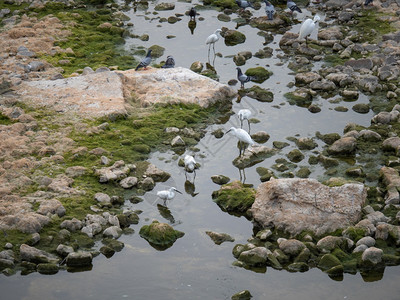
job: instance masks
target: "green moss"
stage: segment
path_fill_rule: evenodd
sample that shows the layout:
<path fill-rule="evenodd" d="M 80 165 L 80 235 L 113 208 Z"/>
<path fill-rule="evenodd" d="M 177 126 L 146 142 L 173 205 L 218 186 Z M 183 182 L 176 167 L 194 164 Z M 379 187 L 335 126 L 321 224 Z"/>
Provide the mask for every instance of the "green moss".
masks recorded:
<path fill-rule="evenodd" d="M 61 3 L 48 2 L 43 9 L 34 9 L 39 18 L 51 14 L 60 19 L 66 27 L 72 34 L 55 42 L 55 45 L 64 49 L 71 48 L 74 53 L 58 53 L 54 56 L 48 55 L 43 55 L 39 57 L 46 60 L 53 65 L 64 69 L 66 76 L 87 66 L 96 69 L 100 67 L 117 66 L 123 70 L 135 67 L 137 63 L 134 58 L 121 47 L 124 42 L 123 37 L 125 30 L 116 26 L 118 20 L 113 19 L 110 9 L 91 10 L 69 7 Z M 58 61 L 68 59 L 71 64 L 64 65 L 60 65 Z M 106 27 L 98 26 L 106 22 L 111 24 L 111 27 Z"/>
<path fill-rule="evenodd" d="M 274 98 L 274 96 L 272 92 L 255 85 L 245 90 L 245 95 L 246 95 L 251 98 L 255 99 L 261 102 L 272 102 Z M 256 82 L 258 81 L 254 80 L 252 80 Z"/>
<path fill-rule="evenodd" d="M 272 72 L 271 72 L 266 69 L 262 67 L 254 67 L 256 68 L 251 68 L 247 69 L 245 73 L 247 76 L 251 76 L 254 78 L 253 81 L 259 83 L 261 83 L 268 79 L 272 74 Z"/>
<path fill-rule="evenodd" d="M 146 225 L 142 226 L 139 233 L 141 237 L 145 239 L 154 247 L 159 250 L 164 250 L 172 246 L 173 243 L 179 238 L 183 237 L 184 233 L 180 231 L 176 230 L 171 226 L 165 223 L 160 223 L 155 220 L 150 225 Z"/>
<path fill-rule="evenodd" d="M 14 123 L 11 119 L 2 113 L 0 111 L 0 125 L 9 125 L 13 123 Z"/>
<path fill-rule="evenodd" d="M 246 187 L 239 181 L 235 181 L 233 182 L 222 186 L 220 190 L 213 192 L 212 196 L 214 200 L 224 211 L 240 213 L 244 213 L 250 208 L 253 203 L 255 199 L 255 189 Z"/>
<path fill-rule="evenodd" d="M 202 1 L 204 5 L 209 5 L 214 6 L 220 8 L 231 8 L 229 9 L 237 8 L 237 5 L 234 0 L 204 0 Z"/>
<path fill-rule="evenodd" d="M 341 261 L 335 256 L 332 254 L 326 254 L 322 256 L 318 264 L 318 268 L 319 268 L 325 271 L 330 269 L 336 266 L 341 265 Z"/>
<path fill-rule="evenodd" d="M 290 92 L 286 93 L 285 92 L 284 96 L 288 101 L 290 105 L 295 105 L 301 107 L 305 107 L 305 108 L 309 107 L 312 102 L 312 97 L 307 96 L 307 97 L 296 96 L 294 93 Z"/>
<path fill-rule="evenodd" d="M 395 29 L 390 25 L 389 20 L 384 18 L 385 15 L 372 10 L 363 10 L 363 13 L 354 17 L 357 22 L 353 27 L 352 25 L 352 30 L 357 30 L 359 33 L 359 39 L 365 42 L 376 43 L 382 40 L 382 35 L 395 31 Z"/>

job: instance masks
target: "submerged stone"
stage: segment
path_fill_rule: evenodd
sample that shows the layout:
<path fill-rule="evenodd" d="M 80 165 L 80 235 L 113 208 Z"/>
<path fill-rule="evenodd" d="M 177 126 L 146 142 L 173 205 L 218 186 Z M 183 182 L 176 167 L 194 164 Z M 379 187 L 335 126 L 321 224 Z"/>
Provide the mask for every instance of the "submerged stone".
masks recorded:
<path fill-rule="evenodd" d="M 236 240 L 228 234 L 224 233 L 219 233 L 212 231 L 206 231 L 206 234 L 213 240 L 215 244 L 219 245 L 226 241 L 233 242 Z"/>
<path fill-rule="evenodd" d="M 141 228 L 139 233 L 141 237 L 147 240 L 151 245 L 157 249 L 162 250 L 171 247 L 176 240 L 184 236 L 183 232 L 176 230 L 168 224 L 164 223 L 160 223 L 155 220 L 149 225 L 145 225 Z"/>

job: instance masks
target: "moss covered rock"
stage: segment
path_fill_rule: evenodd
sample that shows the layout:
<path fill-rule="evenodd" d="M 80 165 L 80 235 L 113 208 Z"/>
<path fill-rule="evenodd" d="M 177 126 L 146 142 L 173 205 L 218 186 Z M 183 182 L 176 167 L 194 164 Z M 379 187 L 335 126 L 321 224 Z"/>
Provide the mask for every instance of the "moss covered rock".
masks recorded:
<path fill-rule="evenodd" d="M 262 67 L 254 67 L 256 68 L 251 68 L 247 69 L 245 73 L 247 76 L 251 76 L 254 78 L 253 81 L 259 83 L 261 83 L 268 79 L 272 74 L 272 72 L 271 72 L 266 69 Z"/>
<path fill-rule="evenodd" d="M 141 237 L 145 239 L 154 247 L 161 250 L 168 248 L 173 245 L 174 242 L 179 238 L 183 237 L 184 233 L 180 231 L 176 230 L 168 224 L 164 223 L 159 223 L 156 219 L 149 225 L 145 225 L 140 229 L 139 233 Z"/>
<path fill-rule="evenodd" d="M 318 268 L 323 269 L 321 270 L 326 271 L 332 268 L 337 266 L 342 265 L 340 260 L 335 256 L 332 254 L 326 254 L 322 256 L 318 264 Z"/>
<path fill-rule="evenodd" d="M 225 44 L 228 46 L 233 46 L 239 44 L 244 43 L 246 39 L 246 36 L 242 33 L 236 30 L 227 30 L 224 34 Z"/>
<path fill-rule="evenodd" d="M 272 92 L 262 88 L 258 86 L 253 86 L 250 88 L 245 90 L 247 96 L 251 98 L 255 99 L 261 102 L 272 102 L 274 98 L 274 96 Z M 258 80 L 258 78 L 256 78 L 254 81 Z"/>
<path fill-rule="evenodd" d="M 250 208 L 253 203 L 255 199 L 255 189 L 246 187 L 239 181 L 235 181 L 233 182 L 222 186 L 220 190 L 213 192 L 212 196 L 215 202 L 225 211 L 231 212 L 244 213 Z"/>

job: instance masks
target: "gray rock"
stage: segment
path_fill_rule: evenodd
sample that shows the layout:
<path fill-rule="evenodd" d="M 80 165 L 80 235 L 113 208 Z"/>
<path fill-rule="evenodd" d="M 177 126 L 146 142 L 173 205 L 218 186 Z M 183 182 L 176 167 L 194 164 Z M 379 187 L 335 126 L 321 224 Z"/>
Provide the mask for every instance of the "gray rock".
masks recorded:
<path fill-rule="evenodd" d="M 66 263 L 68 267 L 79 267 L 90 266 L 92 263 L 92 255 L 90 252 L 78 251 L 80 252 L 75 252 L 69 253 L 66 259 Z"/>
<path fill-rule="evenodd" d="M 380 222 L 387 222 L 391 219 L 387 217 L 383 214 L 383 213 L 379 211 L 375 211 L 375 212 L 369 214 L 365 217 L 369 220 L 375 225 Z"/>
<path fill-rule="evenodd" d="M 138 183 L 138 187 L 146 191 L 149 191 L 154 189 L 155 183 L 152 177 L 147 177 Z"/>
<path fill-rule="evenodd" d="M 111 197 L 108 195 L 104 193 L 96 193 L 94 196 L 94 198 L 99 204 L 104 205 L 111 205 Z"/>
<path fill-rule="evenodd" d="M 127 177 L 131 170 L 132 165 L 126 165 L 124 161 L 117 161 L 110 167 L 105 167 L 100 169 L 96 169 L 95 172 L 95 176 L 96 174 L 99 178 L 99 182 L 101 183 L 105 183 L 111 181 L 117 181 Z"/>
<path fill-rule="evenodd" d="M 172 147 L 178 147 L 185 146 L 186 144 L 182 138 L 179 135 L 177 136 L 176 137 L 172 139 L 171 144 Z"/>
<path fill-rule="evenodd" d="M 268 258 L 268 254 L 272 253 L 267 248 L 263 247 L 255 247 L 253 249 L 241 252 L 239 258 L 239 260 L 250 266 L 262 266 L 266 265 Z"/>
<path fill-rule="evenodd" d="M 400 138 L 398 137 L 392 137 L 388 138 L 382 142 L 382 146 L 383 150 L 390 151 L 396 151 L 400 146 Z"/>
<path fill-rule="evenodd" d="M 334 142 L 327 150 L 329 154 L 334 155 L 353 155 L 356 149 L 357 141 L 355 138 L 351 137 L 342 137 L 342 138 Z"/>
<path fill-rule="evenodd" d="M 149 164 L 147 168 L 144 173 L 145 176 L 150 177 L 155 181 L 158 182 L 163 182 L 167 180 L 168 180 L 171 175 L 168 173 L 160 169 L 153 164 Z"/>
<path fill-rule="evenodd" d="M 342 250 L 347 244 L 347 239 L 343 237 L 330 236 L 326 236 L 318 241 L 317 243 L 317 247 L 320 251 L 324 253 L 328 253 L 335 249 L 336 248 L 342 248 Z"/>
<path fill-rule="evenodd" d="M 369 236 L 368 237 L 364 237 L 357 241 L 356 246 L 365 245 L 368 247 L 370 247 L 374 246 L 376 242 L 375 239 Z"/>
<path fill-rule="evenodd" d="M 375 247 L 370 247 L 364 251 L 361 258 L 364 263 L 368 263 L 373 265 L 377 265 L 381 263 L 383 258 L 383 250 L 380 249 Z"/>
<path fill-rule="evenodd" d="M 92 223 L 90 224 L 85 226 L 81 229 L 81 233 L 82 232 L 86 234 L 91 238 L 97 234 L 101 233 L 102 231 L 102 226 L 98 223 Z"/>
<path fill-rule="evenodd" d="M 361 184 L 345 184 L 341 186 L 329 187 L 320 183 L 314 179 L 303 179 L 292 178 L 288 179 L 276 179 L 260 184 L 257 190 L 256 197 L 251 209 L 250 209 L 254 222 L 262 228 L 270 228 L 272 224 L 278 230 L 285 231 L 293 235 L 298 234 L 303 231 L 311 231 L 319 235 L 349 226 L 360 220 L 362 207 L 366 200 L 366 188 Z"/>
<path fill-rule="evenodd" d="M 80 230 L 82 227 L 82 222 L 79 220 L 75 218 L 71 219 L 73 220 L 64 220 L 60 225 L 61 228 L 64 228 L 71 232 L 74 232 Z"/>
<path fill-rule="evenodd" d="M 103 236 L 116 239 L 120 237 L 122 234 L 122 229 L 118 226 L 113 226 L 106 228 L 103 232 Z"/>
<path fill-rule="evenodd" d="M 296 85 L 309 84 L 312 82 L 316 81 L 321 79 L 321 77 L 318 73 L 314 72 L 306 72 L 304 73 L 300 73 L 296 74 L 295 79 L 295 81 Z"/>
<path fill-rule="evenodd" d="M 108 165 L 110 164 L 110 160 L 109 158 L 105 156 L 101 156 L 100 161 L 101 164 L 104 165 Z"/>
<path fill-rule="evenodd" d="M 228 183 L 230 180 L 230 178 L 226 176 L 222 175 L 213 175 L 212 177 L 211 175 L 211 180 L 215 183 L 221 185 Z"/>
<path fill-rule="evenodd" d="M 365 245 L 365 244 L 361 244 L 357 246 L 356 247 L 353 251 L 353 253 L 358 253 L 362 252 L 361 253 L 365 251 L 367 248 L 368 250 L 368 246 Z"/>
<path fill-rule="evenodd" d="M 94 73 L 94 70 L 90 67 L 85 67 L 83 70 L 82 75 L 85 75 Z"/>
<path fill-rule="evenodd" d="M 345 61 L 345 66 L 349 66 L 353 68 L 353 69 L 357 71 L 362 69 L 366 69 L 371 70 L 373 66 L 373 63 L 371 59 L 367 58 L 368 59 L 352 59 L 346 62 Z"/>
<path fill-rule="evenodd" d="M 306 248 L 305 244 L 302 242 L 298 240 L 294 239 L 290 239 L 288 240 L 283 240 L 279 242 L 278 243 L 279 249 L 283 251 L 286 255 L 293 256 L 297 256 L 302 250 Z"/>
<path fill-rule="evenodd" d="M 74 166 L 66 169 L 66 175 L 73 178 L 85 175 L 88 171 L 88 169 L 84 167 L 80 166 Z"/>
<path fill-rule="evenodd" d="M 57 263 L 60 259 L 55 256 L 42 250 L 35 248 L 25 244 L 20 245 L 20 259 L 24 261 L 32 262 L 37 264 L 40 263 Z"/>
<path fill-rule="evenodd" d="M 310 88 L 314 90 L 327 91 L 332 91 L 336 89 L 336 87 L 335 83 L 331 81 L 326 79 L 323 79 L 319 81 L 314 81 L 310 84 Z"/>
<path fill-rule="evenodd" d="M 67 245 L 59 244 L 56 249 L 57 252 L 60 256 L 65 257 L 69 255 L 67 254 L 73 253 L 71 252 L 75 252 L 74 251 L 73 247 Z"/>
<path fill-rule="evenodd" d="M 28 66 L 29 71 L 34 72 L 44 71 L 45 70 L 45 66 L 43 62 L 37 61 L 33 61 L 29 63 Z"/>
<path fill-rule="evenodd" d="M 232 242 L 236 241 L 235 240 L 233 237 L 228 234 L 224 233 L 220 233 L 212 231 L 206 231 L 206 234 L 212 239 L 214 243 L 218 245 L 222 244 L 222 243 L 227 241 Z"/>
<path fill-rule="evenodd" d="M 40 202 L 40 205 L 37 211 L 37 213 L 44 215 L 51 214 L 51 215 L 55 214 L 59 216 L 60 217 L 64 216 L 66 212 L 66 210 L 60 201 L 55 199 L 50 199 L 52 200 L 44 200 Z"/>
<path fill-rule="evenodd" d="M 122 179 L 120 182 L 120 186 L 125 189 L 129 189 L 137 185 L 138 180 L 137 177 L 129 177 Z"/>

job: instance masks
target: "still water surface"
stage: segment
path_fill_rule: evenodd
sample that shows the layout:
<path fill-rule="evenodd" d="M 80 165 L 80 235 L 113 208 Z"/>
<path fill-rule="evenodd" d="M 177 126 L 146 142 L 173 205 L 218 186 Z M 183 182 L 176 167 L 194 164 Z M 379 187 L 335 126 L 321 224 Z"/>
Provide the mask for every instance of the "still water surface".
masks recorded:
<path fill-rule="evenodd" d="M 251 222 L 243 217 L 236 217 L 221 211 L 211 198 L 212 191 L 220 188 L 210 180 L 211 175 L 220 174 L 228 176 L 233 180 L 243 178 L 243 171 L 233 166 L 232 161 L 239 153 L 232 135 L 217 139 L 210 132 L 219 128 L 226 130 L 230 127 L 239 125 L 237 117 L 233 114 L 226 123 L 208 126 L 206 136 L 199 142 L 196 157 L 201 166 L 194 181 L 192 174 L 188 180 L 194 184 L 194 190 L 189 190 L 183 170 L 178 165 L 178 156 L 172 152 L 152 154 L 150 161 L 171 174 L 171 178 L 166 182 L 157 185 L 154 191 L 146 194 L 142 203 L 133 205 L 126 201 L 128 207 L 143 210 L 139 224 L 132 226 L 136 233 L 119 238 L 125 245 L 125 249 L 108 259 L 101 255 L 94 259 L 92 271 L 73 273 L 62 271 L 55 275 L 47 276 L 35 273 L 24 276 L 0 277 L 0 299 L 151 299 L 230 299 L 231 295 L 245 289 L 250 290 L 255 299 L 294 299 L 298 300 L 321 299 L 383 299 L 399 299 L 400 267 L 389 267 L 381 274 L 376 277 L 346 274 L 341 281 L 335 281 L 317 268 L 304 273 L 291 273 L 270 268 L 256 272 L 232 266 L 234 258 L 231 252 L 235 243 L 245 243 L 253 234 Z M 257 187 L 261 182 L 254 168 L 261 166 L 270 168 L 276 159 L 295 148 L 294 144 L 286 140 L 287 137 L 314 137 L 317 130 L 323 133 L 337 132 L 341 134 L 345 125 L 350 122 L 368 126 L 373 113 L 360 115 L 350 110 L 354 103 L 343 102 L 335 104 L 321 98 L 314 100 L 322 109 L 320 113 L 312 114 L 307 109 L 288 104 L 283 95 L 292 89 L 286 86 L 295 79 L 287 67 L 288 61 L 279 60 L 276 55 L 281 53 L 277 44 L 282 35 L 276 34 L 273 42 L 267 46 L 274 49 L 273 57 L 268 59 L 250 58 L 241 70 L 257 66 L 265 66 L 275 74 L 260 86 L 274 92 L 274 102 L 265 104 L 244 96 L 240 103 L 234 102 L 232 110 L 236 112 L 242 108 L 249 108 L 260 122 L 252 125 L 251 132 L 263 130 L 269 133 L 272 138 L 264 145 L 272 147 L 272 141 L 287 141 L 290 145 L 279 154 L 245 170 L 245 181 Z M 126 48 L 140 45 L 146 48 L 152 45 L 157 44 L 166 48 L 165 55 L 155 62 L 164 61 L 167 55 L 174 55 L 177 66 L 188 67 L 195 61 L 207 62 L 206 37 L 222 26 L 235 29 L 235 22 L 221 23 L 217 18 L 218 12 L 211 10 L 199 11 L 205 21 L 198 21 L 193 35 L 187 26 L 190 17 L 184 16 L 177 24 L 159 23 L 158 18 L 186 12 L 192 5 L 184 2 L 176 2 L 175 10 L 153 14 L 156 2 L 150 2 L 148 8 L 127 11 L 133 24 L 132 33 L 139 35 L 149 34 L 150 40 L 146 42 L 128 38 Z M 225 46 L 222 38 L 216 43 L 216 51 L 221 53 L 223 57 L 216 57 L 214 64 L 223 84 L 236 77 L 235 65 L 231 56 L 238 52 L 247 50 L 253 53 L 263 48 L 264 38 L 257 35 L 258 30 L 244 25 L 238 29 L 247 36 L 246 43 L 231 47 Z M 138 233 L 140 228 L 154 219 L 169 223 L 179 230 L 185 232 L 185 236 L 177 241 L 172 247 L 164 251 L 154 250 Z M 168 203 L 168 211 L 159 209 L 155 192 L 173 185 L 184 193 L 178 194 L 174 200 Z M 208 230 L 227 233 L 235 238 L 235 242 L 215 245 L 204 232 Z M 313 166 L 310 177 L 317 178 L 323 175 L 323 170 Z M 349 107 L 348 112 L 338 112 L 332 109 L 337 105 Z M 312 14 L 305 10 L 296 17 L 301 20 Z M 368 97 L 361 96 L 357 103 L 368 103 Z M 265 14 L 263 9 L 253 12 L 256 16 Z M 299 24 L 289 30 L 298 32 Z M 176 35 L 171 39 L 167 39 L 166 35 Z M 247 83 L 245 87 L 249 87 L 254 83 Z"/>

